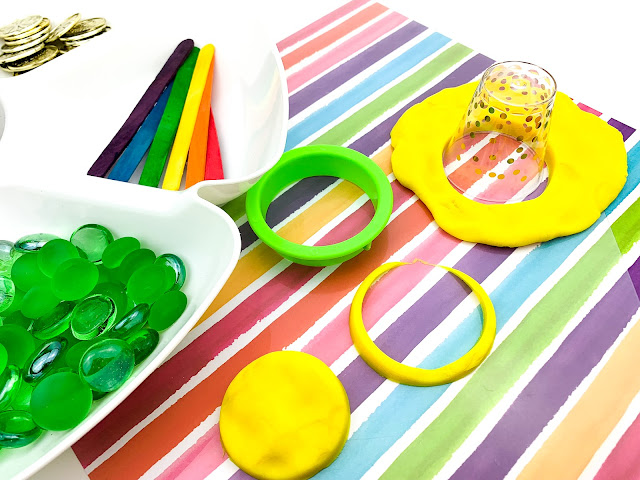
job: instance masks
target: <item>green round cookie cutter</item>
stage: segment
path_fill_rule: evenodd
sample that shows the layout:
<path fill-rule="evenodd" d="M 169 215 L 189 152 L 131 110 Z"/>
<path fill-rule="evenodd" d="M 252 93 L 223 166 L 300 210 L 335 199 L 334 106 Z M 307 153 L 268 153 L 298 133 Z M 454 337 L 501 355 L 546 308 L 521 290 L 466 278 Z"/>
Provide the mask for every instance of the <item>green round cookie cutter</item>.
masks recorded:
<path fill-rule="evenodd" d="M 370 247 L 372 242 L 384 229 L 392 213 L 393 195 L 390 183 L 381 168 L 369 158 L 359 152 L 343 147 L 324 145 L 313 145 L 290 150 L 284 154 L 279 162 L 269 171 L 248 191 L 246 201 L 246 212 L 249 223 L 257 236 L 266 244 L 285 258 L 296 263 L 312 266 L 327 266 L 347 261 Z M 371 200 L 375 209 L 375 213 L 370 223 L 360 232 L 351 238 L 333 245 L 319 246 L 306 246 L 283 239 L 272 230 L 266 222 L 265 217 L 270 204 L 280 192 L 290 185 L 302 179 L 315 176 L 331 176 L 340 178 L 350 182 L 362 189 Z"/>

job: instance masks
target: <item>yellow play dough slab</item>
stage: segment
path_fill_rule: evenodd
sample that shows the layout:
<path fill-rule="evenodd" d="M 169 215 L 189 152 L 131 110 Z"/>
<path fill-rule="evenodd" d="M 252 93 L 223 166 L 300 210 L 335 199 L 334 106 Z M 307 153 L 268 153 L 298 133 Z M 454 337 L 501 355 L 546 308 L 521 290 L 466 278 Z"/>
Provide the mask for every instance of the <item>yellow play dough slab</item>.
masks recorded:
<path fill-rule="evenodd" d="M 233 462 L 245 472 L 260 480 L 284 480 L 307 479 L 332 463 L 341 451 L 347 439 L 350 422 L 350 409 L 347 395 L 340 381 L 322 361 L 306 353 L 290 351 L 267 353 L 244 368 L 233 380 L 225 393 L 220 412 L 220 431 L 223 447 Z"/>
<path fill-rule="evenodd" d="M 483 204 L 464 197 L 448 181 L 442 163 L 442 152 L 461 120 L 477 85 L 473 83 L 443 90 L 408 110 L 399 120 L 391 132 L 393 171 L 399 182 L 416 193 L 429 209 L 438 225 L 448 233 L 462 240 L 490 245 L 515 247 L 543 241 L 580 232 L 591 226 L 623 188 L 627 174 L 626 152 L 622 136 L 618 131 L 594 115 L 581 110 L 563 93 L 557 92 L 545 158 L 549 172 L 549 182 L 544 192 L 534 200 L 511 204 Z"/>

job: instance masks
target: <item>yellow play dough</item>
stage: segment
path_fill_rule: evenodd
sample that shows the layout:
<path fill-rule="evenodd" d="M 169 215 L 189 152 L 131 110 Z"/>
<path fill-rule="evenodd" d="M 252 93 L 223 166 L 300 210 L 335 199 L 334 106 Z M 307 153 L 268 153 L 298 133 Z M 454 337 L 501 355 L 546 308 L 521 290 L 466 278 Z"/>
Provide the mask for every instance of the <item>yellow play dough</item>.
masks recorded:
<path fill-rule="evenodd" d="M 448 181 L 442 163 L 442 153 L 451 135 L 456 131 L 477 85 L 473 83 L 443 90 L 408 110 L 399 120 L 391 132 L 393 172 L 400 183 L 414 191 L 430 210 L 438 225 L 445 231 L 462 240 L 498 246 L 516 247 L 572 234 L 585 230 L 597 220 L 601 213 L 616 197 L 623 187 L 627 176 L 626 152 L 621 133 L 594 115 L 582 111 L 564 94 L 557 92 L 545 158 L 549 172 L 549 182 L 544 192 L 534 200 L 511 204 L 483 204 L 464 197 Z"/>
<path fill-rule="evenodd" d="M 223 447 L 239 468 L 258 479 L 269 480 L 307 479 L 332 463 L 341 451 L 347 439 L 350 422 L 350 409 L 347 395 L 340 381 L 322 361 L 306 353 L 290 351 L 282 351 L 268 354 L 256 360 L 243 369 L 233 380 L 225 393 L 220 412 L 220 431 Z"/>

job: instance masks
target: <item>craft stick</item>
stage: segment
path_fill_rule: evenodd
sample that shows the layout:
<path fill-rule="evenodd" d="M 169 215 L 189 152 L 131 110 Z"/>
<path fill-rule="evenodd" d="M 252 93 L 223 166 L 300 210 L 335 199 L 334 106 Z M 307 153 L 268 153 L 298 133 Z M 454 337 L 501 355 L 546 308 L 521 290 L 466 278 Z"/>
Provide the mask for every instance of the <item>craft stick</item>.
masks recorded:
<path fill-rule="evenodd" d="M 115 164 L 107 178 L 125 182 L 128 182 L 148 150 L 156 133 L 159 124 L 167 103 L 172 84 L 170 83 L 165 89 L 160 98 L 149 115 L 147 117 L 140 128 Z"/>
<path fill-rule="evenodd" d="M 109 172 L 116 160 L 120 156 L 151 111 L 167 86 L 175 77 L 178 70 L 192 50 L 194 43 L 192 39 L 186 39 L 179 44 L 171 55 L 139 101 L 123 125 L 88 171 L 88 175 L 103 177 Z"/>
<path fill-rule="evenodd" d="M 159 183 L 177 130 L 198 55 L 200 48 L 194 47 L 189 56 L 177 73 L 163 114 L 155 136 L 152 142 L 139 182 L 142 185 L 157 187 Z"/>
<path fill-rule="evenodd" d="M 201 49 L 196 64 L 178 128 L 167 167 L 162 188 L 170 190 L 179 190 L 190 145 L 193 134 L 198 112 L 202 98 L 214 52 L 214 45 L 208 44 Z"/>
<path fill-rule="evenodd" d="M 207 152 L 207 160 L 205 166 L 205 180 L 215 180 L 224 179 L 224 174 L 218 138 L 214 117 L 211 108 L 210 110 L 209 131 L 208 135 Z"/>
<path fill-rule="evenodd" d="M 206 160 L 209 122 L 211 106 L 212 80 L 215 60 L 215 51 L 210 65 L 207 79 L 199 108 L 188 156 L 187 166 L 186 183 L 187 188 L 203 180 Z"/>

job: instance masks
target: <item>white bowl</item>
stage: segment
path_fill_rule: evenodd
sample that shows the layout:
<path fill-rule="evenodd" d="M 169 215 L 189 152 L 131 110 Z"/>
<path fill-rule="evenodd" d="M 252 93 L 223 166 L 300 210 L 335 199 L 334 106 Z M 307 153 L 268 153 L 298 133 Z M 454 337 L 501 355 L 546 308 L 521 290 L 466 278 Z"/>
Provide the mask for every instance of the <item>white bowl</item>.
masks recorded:
<path fill-rule="evenodd" d="M 119 390 L 95 402 L 89 415 L 77 428 L 63 432 L 46 432 L 34 443 L 21 449 L 0 449 L 0 477 L 5 480 L 17 480 L 26 479 L 72 445 L 108 414 L 160 365 L 202 316 L 230 275 L 238 260 L 240 249 L 240 236 L 234 223 L 222 210 L 199 197 L 195 188 L 179 193 L 155 189 L 141 189 L 136 186 L 117 182 L 110 184 L 99 179 L 91 178 L 79 184 L 59 184 L 55 186 L 29 187 L 6 185 L 0 186 L 0 201 L 5 207 L 0 228 L 0 238 L 15 240 L 26 234 L 37 232 L 49 232 L 67 239 L 78 226 L 88 223 L 99 223 L 109 228 L 116 237 L 134 236 L 157 254 L 174 253 L 182 258 L 187 268 L 187 279 L 183 289 L 189 300 L 187 310 L 177 322 L 161 334 L 160 343 L 151 356 L 135 368 L 133 375 Z"/>
<path fill-rule="evenodd" d="M 199 47 L 211 42 L 216 47 L 212 105 L 219 136 L 225 174 L 225 180 L 201 182 L 197 189 L 202 197 L 219 205 L 241 195 L 278 161 L 284 149 L 288 117 L 288 100 L 285 76 L 279 54 L 261 26 L 239 2 L 187 0 L 154 3 L 118 0 L 107 2 L 88 2 L 81 0 L 36 0 L 27 2 L 5 2 L 0 10 L 0 26 L 27 15 L 37 14 L 50 18 L 55 25 L 77 11 L 85 18 L 97 16 L 106 18 L 112 30 L 26 74 L 15 77 L 0 71 L 0 82 L 0 106 L 6 117 L 5 129 L 0 140 L 0 168 L 15 181 L 24 185 L 36 177 L 81 181 L 92 164 L 121 126 L 178 43 L 186 38 L 192 38 Z"/>

